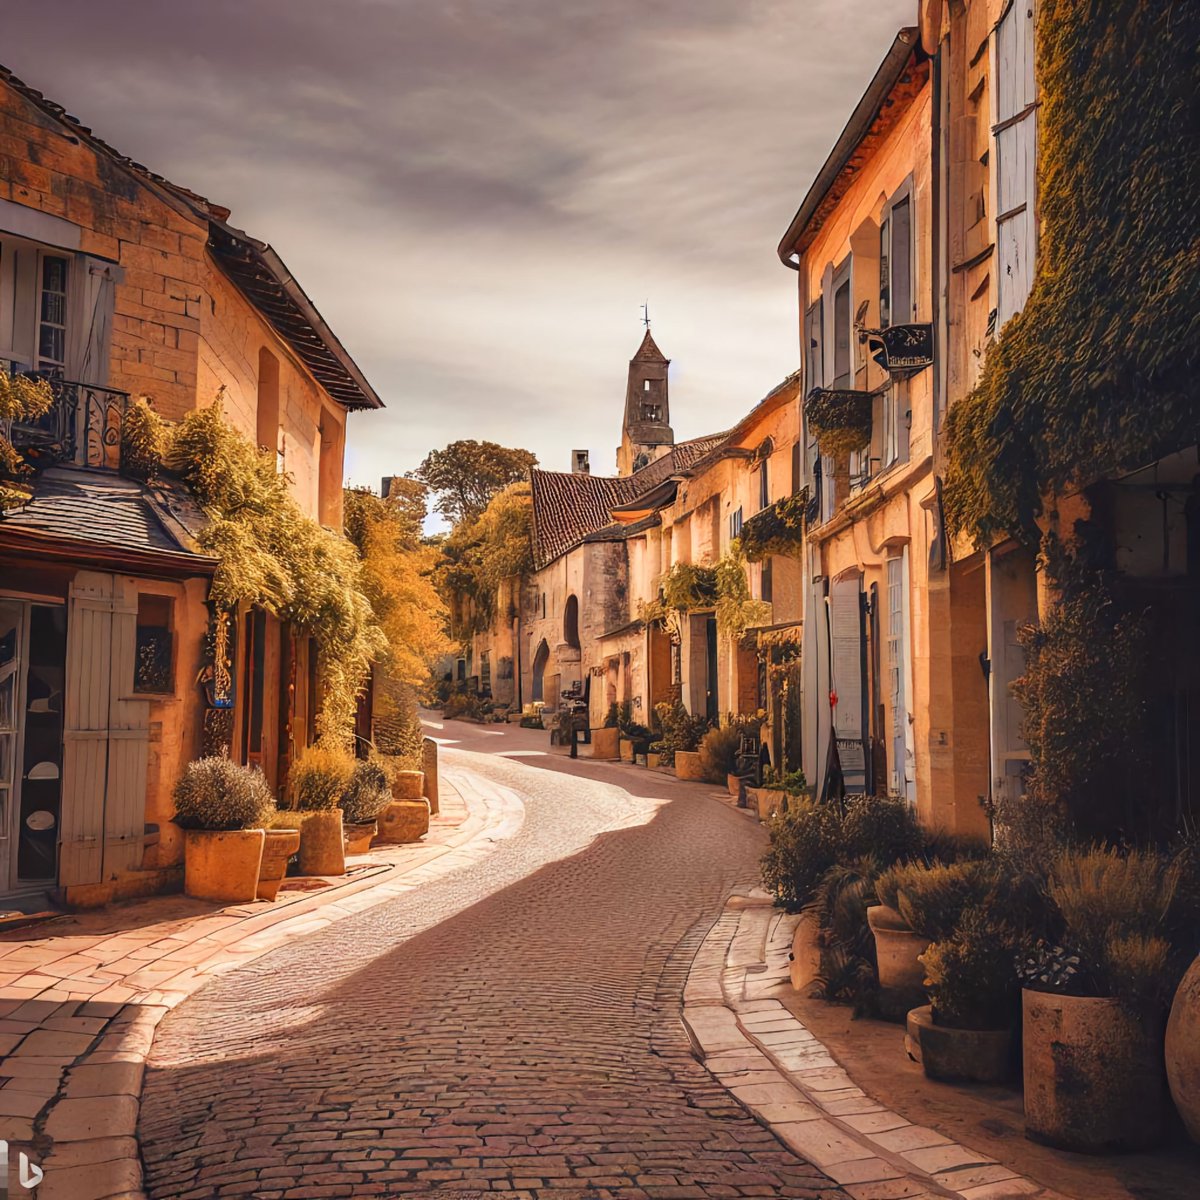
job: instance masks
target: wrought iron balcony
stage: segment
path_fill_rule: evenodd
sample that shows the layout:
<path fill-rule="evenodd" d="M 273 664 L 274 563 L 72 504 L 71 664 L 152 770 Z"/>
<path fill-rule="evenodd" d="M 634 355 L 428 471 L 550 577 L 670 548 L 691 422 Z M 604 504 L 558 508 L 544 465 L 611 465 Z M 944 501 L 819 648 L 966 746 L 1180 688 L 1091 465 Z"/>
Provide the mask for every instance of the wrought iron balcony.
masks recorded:
<path fill-rule="evenodd" d="M 7 422 L 0 422 L 0 428 L 16 450 L 36 469 L 57 463 L 72 463 L 82 466 L 115 471 L 120 467 L 122 427 L 129 402 L 128 393 L 109 388 L 66 380 L 59 373 L 23 370 L 21 364 L 0 359 L 0 367 L 11 376 L 45 380 L 54 396 L 52 406 L 42 416 L 25 419 L 15 417 Z"/>

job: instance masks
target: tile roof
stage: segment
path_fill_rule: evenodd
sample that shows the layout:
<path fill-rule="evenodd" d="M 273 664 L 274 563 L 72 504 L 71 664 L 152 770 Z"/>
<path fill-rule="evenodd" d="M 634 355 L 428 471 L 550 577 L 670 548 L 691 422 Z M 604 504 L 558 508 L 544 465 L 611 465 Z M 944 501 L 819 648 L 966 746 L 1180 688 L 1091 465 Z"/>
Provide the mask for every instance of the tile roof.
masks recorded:
<path fill-rule="evenodd" d="M 200 574 L 212 560 L 197 552 L 193 538 L 204 517 L 181 489 L 170 483 L 150 487 L 108 471 L 66 466 L 49 467 L 35 481 L 33 499 L 23 507 L 4 514 L 0 521 L 0 543 L 9 531 L 76 543 L 89 543 L 100 549 L 107 547 L 136 554 L 187 556 L 194 558 Z"/>
<path fill-rule="evenodd" d="M 722 441 L 726 435 L 722 433 L 681 443 L 653 463 L 626 477 L 607 477 L 537 470 L 531 471 L 535 562 L 538 567 L 545 566 L 590 537 L 612 526 L 610 511 L 613 507 L 631 503 L 675 474 L 688 468 Z M 612 537 L 625 537 L 629 531 L 624 525 L 612 528 Z"/>

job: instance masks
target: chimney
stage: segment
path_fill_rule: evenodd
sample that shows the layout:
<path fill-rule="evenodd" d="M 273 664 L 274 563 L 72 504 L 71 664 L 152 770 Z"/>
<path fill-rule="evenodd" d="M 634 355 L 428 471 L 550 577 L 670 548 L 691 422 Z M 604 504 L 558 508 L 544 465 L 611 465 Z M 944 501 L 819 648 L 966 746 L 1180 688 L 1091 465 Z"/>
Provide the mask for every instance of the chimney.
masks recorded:
<path fill-rule="evenodd" d="M 393 481 L 400 477 L 394 476 L 382 476 L 380 494 L 381 498 L 386 499 L 390 493 Z"/>
<path fill-rule="evenodd" d="M 576 474 L 590 474 L 590 468 L 589 451 L 577 449 L 572 451 L 572 460 L 571 473 Z"/>

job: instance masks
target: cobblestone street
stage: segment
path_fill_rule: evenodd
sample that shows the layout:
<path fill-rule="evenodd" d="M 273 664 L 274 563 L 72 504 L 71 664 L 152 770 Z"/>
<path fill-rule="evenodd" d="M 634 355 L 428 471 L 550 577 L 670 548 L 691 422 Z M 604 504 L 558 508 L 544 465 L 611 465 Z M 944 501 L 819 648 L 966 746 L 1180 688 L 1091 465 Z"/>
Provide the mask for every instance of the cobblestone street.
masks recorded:
<path fill-rule="evenodd" d="M 524 828 L 476 870 L 463 871 L 284 947 L 214 982 L 167 1017 L 160 1027 L 147 1071 L 140 1132 L 152 1197 L 421 1195 L 491 1191 L 530 1196 L 661 1197 L 809 1196 L 836 1186 L 756 1123 L 696 1060 L 678 1015 L 689 962 L 732 885 L 753 880 L 762 843 L 758 828 L 691 788 L 645 773 L 544 757 L 542 771 L 525 761 L 446 748 L 444 763 L 462 763 L 523 794 L 527 808 Z M 522 754 L 545 745 L 544 735 L 447 725 L 465 748 Z M 627 781 L 637 796 L 604 779 Z"/>

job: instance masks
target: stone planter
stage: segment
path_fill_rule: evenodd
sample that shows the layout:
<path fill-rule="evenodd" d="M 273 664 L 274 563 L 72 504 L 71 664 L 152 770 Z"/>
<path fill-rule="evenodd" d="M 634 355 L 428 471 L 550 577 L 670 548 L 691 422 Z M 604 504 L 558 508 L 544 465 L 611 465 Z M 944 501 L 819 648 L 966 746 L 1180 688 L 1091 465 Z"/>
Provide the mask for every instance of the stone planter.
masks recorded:
<path fill-rule="evenodd" d="M 726 786 L 728 794 L 732 797 L 737 798 L 741 796 L 742 777 L 734 774 L 726 774 Z"/>
<path fill-rule="evenodd" d="M 660 766 L 660 754 L 656 752 L 648 752 L 646 758 L 646 764 L 649 769 L 658 769 Z"/>
<path fill-rule="evenodd" d="M 819 919 L 815 913 L 803 913 L 794 931 L 789 959 L 789 972 L 791 987 L 806 996 L 810 987 L 819 976 L 821 968 L 821 957 L 819 939 Z"/>
<path fill-rule="evenodd" d="M 1183 978 L 1176 993 L 1166 1029 L 1165 1048 L 1166 1069 L 1172 1097 L 1191 1139 L 1200 1143 L 1200 958 L 1197 958 Z"/>
<path fill-rule="evenodd" d="M 421 798 L 424 794 L 425 780 L 424 772 L 417 770 L 401 770 L 394 773 L 392 780 L 392 793 L 395 800 L 408 800 Z"/>
<path fill-rule="evenodd" d="M 623 737 L 622 736 L 619 740 L 619 756 L 621 761 L 633 764 L 635 757 L 634 741 Z"/>
<path fill-rule="evenodd" d="M 1032 1140 L 1066 1150 L 1093 1154 L 1144 1149 L 1161 1140 L 1166 1132 L 1166 1092 L 1161 1021 L 1131 1015 L 1116 999 L 1059 995 L 1026 989 L 1023 993 L 1023 1063 L 1026 1136 Z"/>
<path fill-rule="evenodd" d="M 375 840 L 376 844 L 404 844 L 417 841 L 428 832 L 430 820 L 430 808 L 427 799 L 413 800 L 393 800 L 380 814 L 377 822 L 378 830 Z"/>
<path fill-rule="evenodd" d="M 368 823 L 361 823 L 349 825 L 343 824 L 343 832 L 345 853 L 353 855 L 367 853 L 378 830 L 377 822 L 373 821 Z"/>
<path fill-rule="evenodd" d="M 880 986 L 879 1003 L 881 1014 L 890 1020 L 903 1021 L 910 1010 L 926 1003 L 924 966 L 918 960 L 931 943 L 928 939 L 914 932 L 895 909 L 882 905 L 874 905 L 867 908 L 868 922 L 875 940 L 878 978 Z"/>
<path fill-rule="evenodd" d="M 675 751 L 675 772 L 678 779 L 697 782 L 704 782 L 706 778 L 701 764 L 699 751 Z"/>
<path fill-rule="evenodd" d="M 304 815 L 299 852 L 299 873 L 306 876 L 337 876 L 345 873 L 345 850 L 341 809 L 334 809 L 309 812 Z"/>
<path fill-rule="evenodd" d="M 261 829 L 254 830 L 208 831 L 188 830 L 185 835 L 185 894 L 195 898 L 233 903 L 244 903 L 256 899 L 266 833 Z"/>
<path fill-rule="evenodd" d="M 788 793 L 777 789 L 747 787 L 747 794 L 748 804 L 756 809 L 759 820 L 766 823 L 772 815 L 786 811 L 788 800 Z"/>
<path fill-rule="evenodd" d="M 1002 1083 L 1010 1074 L 1012 1043 L 1012 1030 L 974 1030 L 954 1028 L 935 1023 L 930 1005 L 923 1005 L 910 1011 L 907 1016 L 907 1031 L 909 1042 L 920 1049 L 912 1056 L 922 1062 L 926 1076 L 935 1080 L 952 1082 Z"/>
<path fill-rule="evenodd" d="M 620 755 L 619 738 L 619 730 L 614 727 L 592 728 L 591 733 L 592 759 L 610 761 L 619 759 Z"/>
<path fill-rule="evenodd" d="M 300 829 L 275 828 L 266 830 L 257 889 L 257 898 L 270 901 L 275 899 L 284 878 L 290 857 L 297 852 L 300 844 Z"/>

